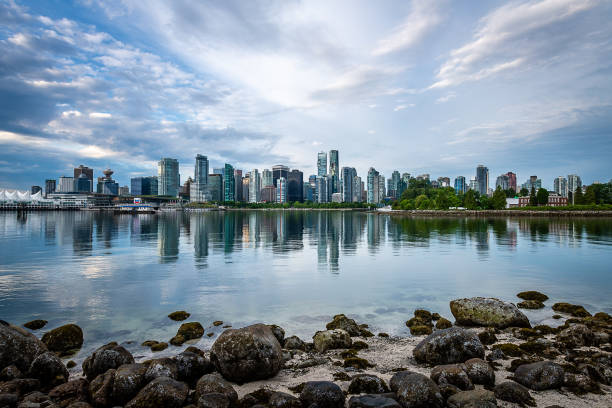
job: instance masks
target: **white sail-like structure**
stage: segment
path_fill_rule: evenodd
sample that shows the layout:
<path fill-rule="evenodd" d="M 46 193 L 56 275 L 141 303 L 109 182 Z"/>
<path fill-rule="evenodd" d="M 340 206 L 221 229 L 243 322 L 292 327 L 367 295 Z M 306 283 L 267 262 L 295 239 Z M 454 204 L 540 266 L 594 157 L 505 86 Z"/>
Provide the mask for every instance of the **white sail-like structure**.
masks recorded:
<path fill-rule="evenodd" d="M 53 200 L 48 200 L 44 198 L 41 191 L 34 194 L 32 194 L 28 191 L 9 190 L 3 189 L 5 190 L 0 190 L 0 203 L 15 204 L 19 203 L 32 204 L 36 204 L 49 203 Z"/>

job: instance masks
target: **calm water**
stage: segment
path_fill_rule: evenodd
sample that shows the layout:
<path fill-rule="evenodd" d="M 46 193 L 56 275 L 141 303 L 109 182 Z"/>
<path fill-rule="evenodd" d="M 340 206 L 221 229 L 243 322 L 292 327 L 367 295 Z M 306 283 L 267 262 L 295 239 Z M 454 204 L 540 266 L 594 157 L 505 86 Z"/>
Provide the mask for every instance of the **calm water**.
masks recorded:
<path fill-rule="evenodd" d="M 38 333 L 71 321 L 85 329 L 85 344 L 77 360 L 100 344 L 113 340 L 127 343 L 134 353 L 146 354 L 138 344 L 147 339 L 169 340 L 180 324 L 165 318 L 169 312 L 184 309 L 207 328 L 216 319 L 237 326 L 260 321 L 282 325 L 288 333 L 308 338 L 336 313 L 345 313 L 371 325 L 372 330 L 407 335 L 405 323 L 415 308 L 422 307 L 450 317 L 448 302 L 451 298 L 471 296 L 493 296 L 516 302 L 516 292 L 535 288 L 550 295 L 546 310 L 527 313 L 534 322 L 552 322 L 550 306 L 557 300 L 583 304 L 588 310 L 612 312 L 612 219 L 543 219 L 407 218 L 372 214 L 328 211 L 294 212 L 271 211 L 123 216 L 114 216 L 85 212 L 31 213 L 24 219 L 13 213 L 0 213 L 0 318 L 18 324 L 37 318 L 49 320 L 49 325 Z M 204 337 L 198 344 L 207 348 L 215 338 Z M 220 328 L 208 330 L 218 334 Z"/>

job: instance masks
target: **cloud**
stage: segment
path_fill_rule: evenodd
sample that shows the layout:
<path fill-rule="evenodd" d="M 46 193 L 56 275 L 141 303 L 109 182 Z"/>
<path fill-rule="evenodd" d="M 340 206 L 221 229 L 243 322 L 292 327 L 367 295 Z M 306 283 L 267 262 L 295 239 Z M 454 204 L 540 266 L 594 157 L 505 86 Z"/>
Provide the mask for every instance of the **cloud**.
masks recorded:
<path fill-rule="evenodd" d="M 414 107 L 416 105 L 414 104 L 401 104 L 403 105 L 398 105 L 392 110 L 395 112 L 397 112 L 406 109 L 410 107 Z"/>
<path fill-rule="evenodd" d="M 103 112 L 93 112 L 89 113 L 89 115 L 90 118 L 99 119 L 104 119 L 111 118 L 112 116 L 112 114 Z"/>
<path fill-rule="evenodd" d="M 440 97 L 436 100 L 436 103 L 445 103 L 455 98 L 456 96 L 456 94 L 452 92 L 444 96 Z"/>

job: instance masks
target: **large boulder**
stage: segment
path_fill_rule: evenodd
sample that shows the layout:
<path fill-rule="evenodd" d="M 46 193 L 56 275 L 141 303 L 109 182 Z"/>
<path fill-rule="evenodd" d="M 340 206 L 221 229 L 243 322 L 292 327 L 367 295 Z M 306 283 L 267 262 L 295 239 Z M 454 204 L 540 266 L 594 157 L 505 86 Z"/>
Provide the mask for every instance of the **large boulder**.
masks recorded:
<path fill-rule="evenodd" d="M 113 395 L 112 395 L 116 369 L 111 369 L 97 376 L 89 385 L 89 391 L 92 404 L 96 407 L 102 408 L 111 407 L 113 404 Z"/>
<path fill-rule="evenodd" d="M 132 400 L 125 405 L 125 408 L 148 408 L 152 407 L 179 408 L 183 406 L 188 395 L 189 390 L 186 384 L 167 377 L 158 377 L 145 386 Z"/>
<path fill-rule="evenodd" d="M 275 392 L 271 394 L 267 405 L 272 408 L 302 408 L 301 401 L 297 398 L 292 395 L 286 393 L 280 392 Z"/>
<path fill-rule="evenodd" d="M 493 298 L 474 297 L 454 300 L 450 302 L 451 311 L 456 320 L 458 325 L 473 326 L 480 326 L 501 328 L 514 327 L 531 327 L 528 319 L 514 304 L 506 302 Z"/>
<path fill-rule="evenodd" d="M 204 333 L 204 329 L 199 322 L 191 322 L 187 323 L 183 323 L 179 328 L 176 336 L 171 339 L 170 342 L 172 345 L 179 346 L 189 340 L 197 339 L 202 337 Z"/>
<path fill-rule="evenodd" d="M 475 408 L 473 407 L 484 408 L 497 407 L 497 403 L 494 392 L 482 389 L 476 389 L 478 390 L 462 391 L 457 393 L 449 397 L 447 404 L 449 408 Z"/>
<path fill-rule="evenodd" d="M 586 326 L 582 324 L 575 324 L 563 330 L 557 334 L 556 338 L 558 342 L 563 344 L 565 347 L 572 348 L 585 346 L 589 346 L 593 345 L 595 337 L 593 331 Z"/>
<path fill-rule="evenodd" d="M 194 384 L 202 375 L 210 373 L 214 371 L 214 367 L 208 358 L 192 352 L 185 351 L 174 357 L 176 363 L 178 378 L 178 380 L 186 382 L 189 384 Z"/>
<path fill-rule="evenodd" d="M 45 352 L 36 357 L 30 368 L 30 377 L 39 379 L 41 384 L 45 389 L 49 389 L 68 381 L 69 375 L 68 369 L 66 367 L 58 357 L 53 353 L 49 352 Z"/>
<path fill-rule="evenodd" d="M 49 350 L 63 354 L 69 353 L 81 348 L 83 341 L 83 331 L 77 324 L 67 324 L 51 330 L 45 333 L 41 339 L 46 345 Z"/>
<path fill-rule="evenodd" d="M 145 375 L 147 369 L 147 365 L 134 363 L 132 364 L 125 364 L 116 369 L 112 389 L 113 398 L 116 404 L 123 405 L 135 397 L 139 390 L 146 384 Z"/>
<path fill-rule="evenodd" d="M 401 408 L 400 404 L 396 400 L 380 395 L 375 395 L 365 394 L 367 395 L 355 396 L 351 397 L 348 402 L 348 408 Z"/>
<path fill-rule="evenodd" d="M 320 331 L 316 332 L 313 337 L 313 341 L 315 349 L 319 352 L 324 352 L 330 349 L 335 349 L 348 348 L 352 345 L 352 341 L 349 333 L 344 330 L 340 329 L 330 330 Z"/>
<path fill-rule="evenodd" d="M 207 374 L 201 377 L 198 381 L 195 388 L 195 394 L 196 400 L 202 396 L 207 394 L 218 393 L 226 396 L 232 406 L 236 405 L 238 401 L 238 397 L 237 393 L 231 384 L 218 374 L 214 373 L 212 374 Z"/>
<path fill-rule="evenodd" d="M 178 369 L 176 361 L 171 358 L 165 358 L 153 359 L 148 362 L 148 366 L 145 374 L 145 378 L 146 382 L 149 382 L 156 378 L 161 377 L 168 377 L 174 379 L 178 379 Z"/>
<path fill-rule="evenodd" d="M 110 369 L 115 369 L 124 364 L 134 364 L 134 359 L 130 352 L 115 342 L 112 342 L 99 348 L 90 356 L 85 359 L 82 365 L 83 372 L 89 381 L 93 380 L 96 376 L 105 372 Z"/>
<path fill-rule="evenodd" d="M 465 370 L 472 383 L 477 384 L 481 384 L 489 386 L 493 386 L 495 383 L 495 373 L 493 369 L 490 364 L 483 360 L 479 358 L 475 358 L 467 360 L 464 364 Z"/>
<path fill-rule="evenodd" d="M 542 361 L 523 365 L 517 367 L 514 373 L 514 380 L 523 385 L 533 390 L 539 391 L 543 390 L 559 388 L 563 385 L 565 375 L 564 370 L 559 364 L 549 361 Z"/>
<path fill-rule="evenodd" d="M 231 406 L 230 402 L 226 395 L 218 393 L 213 393 L 207 394 L 201 396 L 197 401 L 197 408 L 230 408 Z"/>
<path fill-rule="evenodd" d="M 389 390 L 385 382 L 377 376 L 369 374 L 358 374 L 353 377 L 349 385 L 348 390 L 349 394 L 379 394 L 389 392 Z"/>
<path fill-rule="evenodd" d="M 361 329 L 358 324 L 354 320 L 347 317 L 343 314 L 339 314 L 334 316 L 332 321 L 326 324 L 326 329 L 331 330 L 337 329 L 341 329 L 347 332 L 351 336 L 359 336 L 361 333 Z"/>
<path fill-rule="evenodd" d="M 19 396 L 22 396 L 32 391 L 40 389 L 40 381 L 36 379 L 28 378 L 23 379 L 16 379 L 9 381 L 0 383 L 0 394 L 15 394 Z"/>
<path fill-rule="evenodd" d="M 536 402 L 530 394 L 528 389 L 522 385 L 517 383 L 513 381 L 505 381 L 495 386 L 494 391 L 495 397 L 498 399 L 510 402 L 516 403 L 522 406 L 528 405 L 529 406 L 536 406 Z"/>
<path fill-rule="evenodd" d="M 472 358 L 484 358 L 484 348 L 477 335 L 467 330 L 453 326 L 452 328 L 436 331 L 421 341 L 414 350 L 413 354 L 417 362 L 433 365 L 445 364 L 460 363 Z"/>
<path fill-rule="evenodd" d="M 306 349 L 306 343 L 296 336 L 291 336 L 287 338 L 286 338 L 284 342 L 284 348 L 290 350 L 294 349 L 297 350 L 301 350 L 305 351 Z"/>
<path fill-rule="evenodd" d="M 256 324 L 239 329 L 230 329 L 223 332 L 214 343 L 211 350 L 211 360 L 217 369 L 226 379 L 239 383 L 272 377 L 279 371 L 283 363 L 283 359 L 281 346 L 268 325 Z"/>
<path fill-rule="evenodd" d="M 14 364 L 22 373 L 26 373 L 29 369 L 32 363 L 37 356 L 47 351 L 47 347 L 32 334 L 19 327 L 11 325 L 5 322 L 0 320 L 0 369 Z"/>
<path fill-rule="evenodd" d="M 87 401 L 89 392 L 88 387 L 89 384 L 87 380 L 83 378 L 69 381 L 54 388 L 48 393 L 49 399 L 59 406 L 65 407 L 76 402 L 83 401 Z"/>
<path fill-rule="evenodd" d="M 399 402 L 405 408 L 424 408 L 428 407 L 435 408 L 439 408 L 444 406 L 444 400 L 436 383 L 424 375 L 418 373 L 407 371 L 403 371 L 394 374 L 390 381 L 390 388 L 397 396 Z"/>
<path fill-rule="evenodd" d="M 345 397 L 340 387 L 332 382 L 326 381 L 311 381 L 306 383 L 305 383 L 300 394 L 300 399 L 304 407 L 310 407 L 313 403 L 319 408 L 344 408 Z"/>
<path fill-rule="evenodd" d="M 474 386 L 466 371 L 467 369 L 464 364 L 460 363 L 461 364 L 455 364 L 441 365 L 434 367 L 430 374 L 430 378 L 439 385 L 445 384 L 450 384 L 455 386 L 462 390 L 470 390 L 474 389 Z"/>

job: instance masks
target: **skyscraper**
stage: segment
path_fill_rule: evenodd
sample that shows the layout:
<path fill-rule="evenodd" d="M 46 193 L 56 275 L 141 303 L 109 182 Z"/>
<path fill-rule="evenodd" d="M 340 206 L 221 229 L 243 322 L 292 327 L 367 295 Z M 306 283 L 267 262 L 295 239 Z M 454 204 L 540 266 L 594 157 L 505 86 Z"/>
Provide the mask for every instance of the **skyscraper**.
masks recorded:
<path fill-rule="evenodd" d="M 542 186 L 542 181 L 534 175 L 535 176 L 530 176 L 530 178 L 524 183 L 523 183 L 521 187 L 527 189 L 530 193 L 532 189 L 533 188 L 537 192 Z"/>
<path fill-rule="evenodd" d="M 317 160 L 317 172 L 318 170 L 317 176 L 326 176 L 327 174 L 327 156 L 326 152 L 322 151 L 318 153 Z"/>
<path fill-rule="evenodd" d="M 223 183 L 224 195 L 224 201 L 230 202 L 235 200 L 235 186 L 234 169 L 232 165 L 226 163 L 224 167 Z"/>
<path fill-rule="evenodd" d="M 114 173 L 111 169 L 107 168 L 103 173 L 105 177 L 99 177 L 98 180 L 96 192 L 100 194 L 113 195 L 115 196 L 119 194 L 119 185 L 116 181 L 111 178 Z"/>
<path fill-rule="evenodd" d="M 303 173 L 297 169 L 293 169 L 288 173 L 287 186 L 287 200 L 290 202 L 304 202 L 303 189 Z"/>
<path fill-rule="evenodd" d="M 276 165 L 272 167 L 273 179 L 273 186 L 275 186 L 276 187 L 278 179 L 283 178 L 288 179 L 289 168 L 287 166 L 281 165 Z"/>
<path fill-rule="evenodd" d="M 88 177 L 86 173 L 79 173 L 79 176 L 74 180 L 75 186 L 74 191 L 80 193 L 85 193 L 92 192 L 93 188 L 92 186 L 92 182 Z M 76 168 L 75 171 L 76 173 Z"/>
<path fill-rule="evenodd" d="M 131 191 L 132 195 L 136 196 L 141 195 L 157 195 L 158 189 L 158 184 L 157 177 L 153 176 L 148 177 L 139 177 L 131 178 Z"/>
<path fill-rule="evenodd" d="M 194 173 L 194 178 L 190 186 L 190 202 L 203 202 L 208 201 L 208 195 L 207 197 L 208 186 L 209 162 L 207 156 L 198 154 L 196 157 Z"/>
<path fill-rule="evenodd" d="M 577 188 L 582 188 L 582 184 L 581 179 L 578 175 L 573 174 L 569 174 L 567 178 L 567 183 L 568 193 L 571 192 L 572 194 L 572 200 L 573 198 L 573 192 L 574 194 Z"/>
<path fill-rule="evenodd" d="M 178 197 L 180 182 L 179 169 L 179 164 L 178 160 L 170 158 L 162 158 L 158 163 L 158 194 L 164 196 Z"/>
<path fill-rule="evenodd" d="M 512 172 L 509 172 L 505 174 L 508 176 L 508 183 L 509 189 L 513 189 L 516 193 L 518 191 L 517 188 L 517 179 L 516 174 Z"/>
<path fill-rule="evenodd" d="M 330 150 L 329 155 L 329 175 L 331 179 L 332 187 L 332 194 L 340 191 L 340 187 L 339 182 L 340 173 L 339 160 L 339 155 L 338 150 Z"/>
<path fill-rule="evenodd" d="M 354 191 L 354 179 L 356 176 L 356 170 L 351 167 L 343 167 L 342 170 L 341 186 L 342 202 L 353 202 L 354 194 L 353 189 Z"/>
<path fill-rule="evenodd" d="M 242 174 L 242 170 L 235 169 L 234 173 L 235 185 L 235 200 L 239 202 L 241 202 L 245 201 L 243 198 Z"/>
<path fill-rule="evenodd" d="M 242 188 L 243 192 L 242 193 L 242 197 L 245 202 L 250 202 L 249 198 L 250 176 L 248 172 L 243 178 L 242 181 Z"/>
<path fill-rule="evenodd" d="M 61 176 L 59 179 L 59 184 L 58 189 L 57 191 L 61 193 L 70 193 L 74 191 L 74 179 L 73 177 Z"/>
<path fill-rule="evenodd" d="M 274 183 L 272 171 L 268 169 L 263 169 L 261 175 L 261 188 L 262 188 L 270 186 L 274 186 Z"/>
<path fill-rule="evenodd" d="M 401 177 L 399 171 L 396 170 L 392 172 L 392 175 L 390 179 L 389 191 L 388 192 L 389 196 L 390 196 L 397 199 L 401 193 L 401 191 L 398 195 L 398 191 L 400 186 Z"/>
<path fill-rule="evenodd" d="M 499 187 L 503 190 L 507 190 L 510 188 L 509 185 L 509 178 L 507 174 L 503 174 L 499 176 L 498 176 L 496 180 L 496 188 Z"/>
<path fill-rule="evenodd" d="M 568 185 L 567 180 L 564 176 L 560 176 L 554 179 L 554 191 L 558 194 L 563 197 L 567 197 L 568 195 Z"/>
<path fill-rule="evenodd" d="M 56 189 L 56 183 L 57 183 L 55 179 L 48 179 L 46 180 L 45 181 L 45 196 L 52 193 L 55 193 Z"/>
<path fill-rule="evenodd" d="M 212 201 L 219 202 L 223 200 L 223 185 L 222 176 L 219 174 L 209 174 L 208 179 L 208 191 L 210 195 L 210 200 Z"/>
<path fill-rule="evenodd" d="M 454 181 L 454 185 L 455 193 L 458 194 L 463 194 L 467 192 L 467 188 L 466 181 L 464 176 L 457 176 Z"/>
<path fill-rule="evenodd" d="M 326 203 L 330 201 L 330 196 L 329 192 L 330 186 L 330 181 L 327 175 L 322 176 L 317 176 L 316 181 L 316 188 L 317 202 L 322 203 Z"/>
<path fill-rule="evenodd" d="M 353 194 L 352 201 L 355 202 L 362 202 L 363 188 L 363 183 L 361 179 L 361 177 L 355 175 L 353 179 Z"/>
<path fill-rule="evenodd" d="M 286 203 L 287 201 L 287 181 L 284 177 L 280 177 L 280 178 L 276 180 L 276 202 L 279 203 Z"/>
<path fill-rule="evenodd" d="M 81 174 L 85 174 L 87 178 L 90 182 L 89 184 L 90 188 L 89 192 L 93 192 L 93 187 L 94 173 L 92 168 L 87 167 L 83 165 L 78 166 L 80 167 L 74 168 L 74 178 L 75 182 L 77 181 L 80 175 Z M 82 184 L 86 183 L 83 180 Z"/>
<path fill-rule="evenodd" d="M 257 169 L 253 169 L 249 174 L 249 202 L 254 203 L 260 202 L 261 185 L 261 181 L 259 173 Z"/>
<path fill-rule="evenodd" d="M 379 184 L 380 180 L 380 173 L 371 167 L 368 172 L 367 177 L 367 203 L 379 204 L 381 200 L 380 195 L 380 188 Z M 383 180 L 383 189 L 384 187 L 384 178 Z"/>
<path fill-rule="evenodd" d="M 489 187 L 489 172 L 488 168 L 483 165 L 478 165 L 476 172 L 476 179 L 478 186 L 478 192 L 482 195 L 487 195 Z"/>

